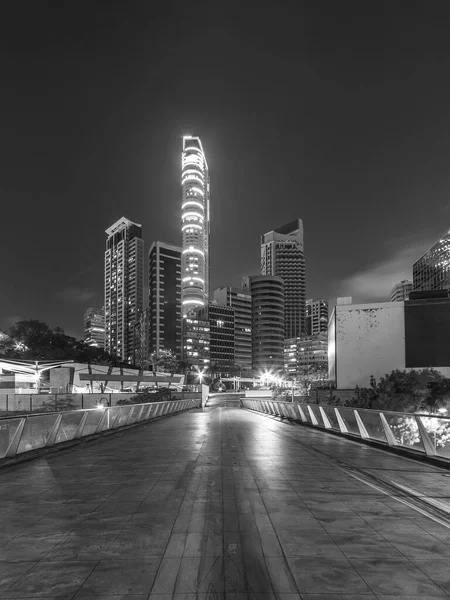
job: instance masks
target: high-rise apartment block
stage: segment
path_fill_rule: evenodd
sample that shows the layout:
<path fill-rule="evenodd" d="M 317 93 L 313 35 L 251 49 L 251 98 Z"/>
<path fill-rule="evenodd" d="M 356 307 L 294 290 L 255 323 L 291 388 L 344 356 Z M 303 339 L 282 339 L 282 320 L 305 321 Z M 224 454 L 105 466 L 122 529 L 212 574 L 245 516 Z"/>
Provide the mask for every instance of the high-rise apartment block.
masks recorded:
<path fill-rule="evenodd" d="M 182 322 L 183 328 L 183 351 L 182 360 L 188 365 L 189 369 L 203 372 L 209 368 L 210 362 L 210 325 L 208 320 L 200 319 L 192 310 L 189 315 L 184 317 Z"/>
<path fill-rule="evenodd" d="M 200 320 L 209 322 L 210 330 L 210 373 L 215 376 L 228 376 L 232 374 L 235 364 L 235 312 L 233 308 L 213 302 L 203 309 L 197 312 Z"/>
<path fill-rule="evenodd" d="M 181 261 L 182 251 L 181 247 L 157 241 L 152 244 L 149 254 L 149 353 L 158 352 L 163 349 L 171 350 L 177 358 L 181 360 L 182 349 L 181 286 Z"/>
<path fill-rule="evenodd" d="M 322 299 L 320 300 L 307 299 L 306 302 L 306 335 L 315 335 L 323 332 L 327 332 L 328 324 L 328 302 Z"/>
<path fill-rule="evenodd" d="M 281 277 L 271 276 L 252 276 L 243 278 L 242 286 L 244 291 L 251 294 L 252 302 L 252 369 L 278 371 L 284 368 L 284 337 L 285 317 L 284 313 L 285 305 L 284 282 Z"/>
<path fill-rule="evenodd" d="M 105 315 L 103 307 L 100 309 L 91 307 L 86 310 L 84 314 L 84 340 L 86 344 L 100 348 L 105 348 Z"/>
<path fill-rule="evenodd" d="M 235 287 L 221 287 L 215 289 L 213 295 L 213 300 L 224 306 L 228 306 L 234 308 L 235 328 L 235 364 L 242 370 L 252 370 L 252 311 L 251 294 Z"/>
<path fill-rule="evenodd" d="M 191 310 L 205 307 L 209 299 L 209 260 L 210 226 L 210 184 L 208 167 L 200 138 L 186 135 L 183 139 L 182 166 L 182 266 L 181 295 L 183 317 Z"/>
<path fill-rule="evenodd" d="M 413 291 L 430 291 L 450 289 L 450 231 L 435 244 L 416 261 L 413 266 Z"/>
<path fill-rule="evenodd" d="M 409 295 L 413 290 L 413 282 L 409 280 L 402 280 L 402 281 L 394 285 L 391 291 L 390 296 L 390 302 L 409 300 Z"/>
<path fill-rule="evenodd" d="M 123 217 L 106 230 L 107 235 L 105 257 L 105 350 L 126 362 L 132 363 L 134 354 L 135 325 L 143 308 L 144 248 L 142 226 Z"/>
<path fill-rule="evenodd" d="M 284 310 L 285 316 L 285 338 L 297 337 L 305 332 L 306 271 L 305 266 L 303 231 L 303 221 L 299 218 L 261 236 L 261 275 L 282 277 L 284 284 L 285 306 Z"/>

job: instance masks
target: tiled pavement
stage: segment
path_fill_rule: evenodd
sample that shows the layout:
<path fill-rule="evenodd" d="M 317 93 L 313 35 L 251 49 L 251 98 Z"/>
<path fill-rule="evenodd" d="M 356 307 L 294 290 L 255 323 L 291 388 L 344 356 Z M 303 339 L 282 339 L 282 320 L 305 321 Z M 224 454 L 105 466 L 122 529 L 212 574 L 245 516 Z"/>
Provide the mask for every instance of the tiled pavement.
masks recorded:
<path fill-rule="evenodd" d="M 352 468 L 369 472 L 381 481 L 395 480 L 427 496 L 439 496 L 440 502 L 449 503 L 450 483 L 449 472 L 307 428 L 287 424 L 240 409 L 220 407 L 178 415 L 120 433 L 101 441 L 0 471 L 0 598 L 152 599 L 251 600 L 369 600 L 450 598 L 450 529 L 351 476 Z"/>

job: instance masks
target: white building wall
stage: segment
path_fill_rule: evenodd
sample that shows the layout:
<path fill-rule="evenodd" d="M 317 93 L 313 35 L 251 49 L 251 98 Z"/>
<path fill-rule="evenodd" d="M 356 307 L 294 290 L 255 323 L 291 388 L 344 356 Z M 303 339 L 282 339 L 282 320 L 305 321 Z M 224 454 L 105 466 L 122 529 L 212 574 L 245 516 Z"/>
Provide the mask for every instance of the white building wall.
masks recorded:
<path fill-rule="evenodd" d="M 357 386 L 368 387 L 371 374 L 378 380 L 394 369 L 405 370 L 405 338 L 404 315 L 404 302 L 387 302 L 356 305 L 338 305 L 335 310 L 336 372 L 336 383 L 338 389 L 352 389 Z M 330 356 L 330 373 L 334 371 L 332 364 L 334 357 Z"/>

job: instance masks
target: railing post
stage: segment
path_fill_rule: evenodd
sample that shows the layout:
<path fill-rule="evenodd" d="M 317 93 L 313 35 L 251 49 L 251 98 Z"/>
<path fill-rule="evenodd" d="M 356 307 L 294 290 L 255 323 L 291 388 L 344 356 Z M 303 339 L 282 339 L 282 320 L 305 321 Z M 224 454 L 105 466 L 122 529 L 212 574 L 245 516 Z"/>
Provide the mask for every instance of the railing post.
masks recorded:
<path fill-rule="evenodd" d="M 86 411 L 83 415 L 79 424 L 77 430 L 75 434 L 74 439 L 78 439 L 82 437 L 83 432 L 86 421 L 89 413 Z"/>
<path fill-rule="evenodd" d="M 396 446 L 397 444 L 395 437 L 391 430 L 387 421 L 383 413 L 380 412 L 379 415 L 385 435 L 387 442 L 389 446 Z"/>
<path fill-rule="evenodd" d="M 12 458 L 16 456 L 17 452 L 22 436 L 25 426 L 28 417 L 25 417 L 20 420 L 19 424 L 7 449 L 5 455 L 8 458 Z"/>
<path fill-rule="evenodd" d="M 63 414 L 59 414 L 57 417 L 55 422 L 50 432 L 46 441 L 46 447 L 49 447 L 54 445 L 60 426 L 62 419 Z"/>
<path fill-rule="evenodd" d="M 33 412 L 32 407 L 32 396 L 30 393 L 30 413 L 31 413 Z"/>
<path fill-rule="evenodd" d="M 354 413 L 358 427 L 360 435 L 362 439 L 369 439 L 370 437 L 364 424 L 357 410 L 355 409 L 354 408 Z"/>
<path fill-rule="evenodd" d="M 300 416 L 302 422 L 307 422 L 307 419 L 304 412 L 303 408 L 299 403 L 297 406 Z"/>
<path fill-rule="evenodd" d="M 81 408 L 83 411 L 84 407 L 84 394 L 82 394 L 81 397 Z"/>
<path fill-rule="evenodd" d="M 322 420 L 323 418 L 324 425 L 326 429 L 332 429 L 332 426 L 330 421 L 322 406 L 319 406 L 319 410 L 321 414 Z"/>
<path fill-rule="evenodd" d="M 334 407 L 335 412 L 338 422 L 341 433 L 348 433 L 348 430 L 344 421 L 341 416 L 337 407 Z"/>
<path fill-rule="evenodd" d="M 319 424 L 310 406 L 311 405 L 307 405 L 307 408 L 311 419 L 311 423 L 315 426 L 319 426 Z"/>
<path fill-rule="evenodd" d="M 6 398 L 6 412 L 8 415 L 9 409 L 9 396 L 7 393 Z"/>
<path fill-rule="evenodd" d="M 429 434 L 425 428 L 421 420 L 421 416 L 415 416 L 415 420 L 416 420 L 420 436 L 427 456 L 434 456 L 437 454 L 435 444 L 432 440 Z"/>
<path fill-rule="evenodd" d="M 57 394 L 55 392 L 55 412 L 57 412 L 58 408 L 57 398 Z"/>

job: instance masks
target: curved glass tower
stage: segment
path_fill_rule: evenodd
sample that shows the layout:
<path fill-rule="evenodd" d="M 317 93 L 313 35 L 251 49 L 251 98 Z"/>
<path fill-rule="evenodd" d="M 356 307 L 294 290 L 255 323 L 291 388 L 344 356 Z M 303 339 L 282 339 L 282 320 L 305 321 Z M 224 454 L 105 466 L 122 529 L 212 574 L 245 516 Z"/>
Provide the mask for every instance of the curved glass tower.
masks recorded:
<path fill-rule="evenodd" d="M 182 257 L 181 286 L 182 312 L 184 317 L 191 309 L 201 308 L 207 305 L 209 296 L 209 249 L 210 227 L 210 194 L 209 173 L 200 138 L 191 136 L 183 136 L 182 165 Z"/>

